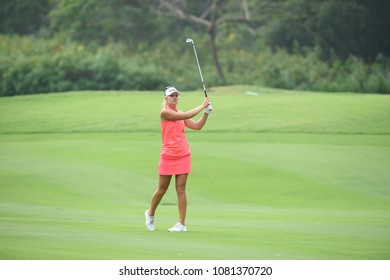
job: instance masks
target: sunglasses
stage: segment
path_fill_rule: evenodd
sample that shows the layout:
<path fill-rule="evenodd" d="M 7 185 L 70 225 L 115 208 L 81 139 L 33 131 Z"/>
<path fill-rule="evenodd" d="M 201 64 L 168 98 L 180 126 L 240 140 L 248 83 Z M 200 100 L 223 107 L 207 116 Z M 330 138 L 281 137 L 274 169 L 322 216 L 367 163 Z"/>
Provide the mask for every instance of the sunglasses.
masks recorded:
<path fill-rule="evenodd" d="M 179 95 L 177 94 L 172 94 L 167 96 L 171 97 L 179 97 Z"/>

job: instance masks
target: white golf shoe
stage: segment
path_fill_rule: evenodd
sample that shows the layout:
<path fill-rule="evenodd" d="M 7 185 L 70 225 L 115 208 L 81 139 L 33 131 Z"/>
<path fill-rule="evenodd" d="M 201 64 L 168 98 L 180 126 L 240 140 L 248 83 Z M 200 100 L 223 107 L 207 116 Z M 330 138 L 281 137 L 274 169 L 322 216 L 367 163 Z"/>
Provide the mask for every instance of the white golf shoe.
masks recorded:
<path fill-rule="evenodd" d="M 154 216 L 149 216 L 149 210 L 146 210 L 145 213 L 145 218 L 146 222 L 145 222 L 147 230 L 152 231 L 156 230 L 155 229 L 154 222 Z"/>
<path fill-rule="evenodd" d="M 174 227 L 168 229 L 169 232 L 186 232 L 187 230 L 186 226 L 182 224 L 179 222 L 175 224 Z"/>

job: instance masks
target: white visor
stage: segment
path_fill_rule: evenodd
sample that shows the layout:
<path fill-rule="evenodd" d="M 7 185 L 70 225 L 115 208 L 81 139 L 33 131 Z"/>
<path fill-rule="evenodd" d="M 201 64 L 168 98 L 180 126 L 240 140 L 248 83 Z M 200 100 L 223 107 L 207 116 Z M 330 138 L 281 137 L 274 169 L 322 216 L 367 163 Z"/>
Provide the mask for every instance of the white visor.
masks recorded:
<path fill-rule="evenodd" d="M 180 96 L 180 92 L 174 87 L 168 87 L 165 91 L 165 96 L 168 96 L 174 93 L 178 93 Z"/>

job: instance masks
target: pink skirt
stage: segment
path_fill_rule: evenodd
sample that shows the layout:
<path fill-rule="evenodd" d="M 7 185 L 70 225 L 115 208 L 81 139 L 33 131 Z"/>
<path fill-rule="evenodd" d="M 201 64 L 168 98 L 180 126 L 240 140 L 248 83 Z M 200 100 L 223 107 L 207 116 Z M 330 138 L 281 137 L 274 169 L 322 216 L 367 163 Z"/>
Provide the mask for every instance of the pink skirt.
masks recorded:
<path fill-rule="evenodd" d="M 161 175 L 173 175 L 186 174 L 191 172 L 191 154 L 178 158 L 166 158 L 160 157 L 160 160 L 158 168 L 158 173 Z"/>

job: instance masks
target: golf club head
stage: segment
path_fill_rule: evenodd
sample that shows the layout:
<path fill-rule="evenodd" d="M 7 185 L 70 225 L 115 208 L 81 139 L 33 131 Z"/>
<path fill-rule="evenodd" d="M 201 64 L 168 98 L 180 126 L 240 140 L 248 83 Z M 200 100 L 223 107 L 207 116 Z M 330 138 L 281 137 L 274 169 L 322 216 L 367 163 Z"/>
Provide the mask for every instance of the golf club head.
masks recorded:
<path fill-rule="evenodd" d="M 186 43 L 190 43 L 194 44 L 194 43 L 193 39 L 189 38 L 187 38 L 186 41 Z"/>

